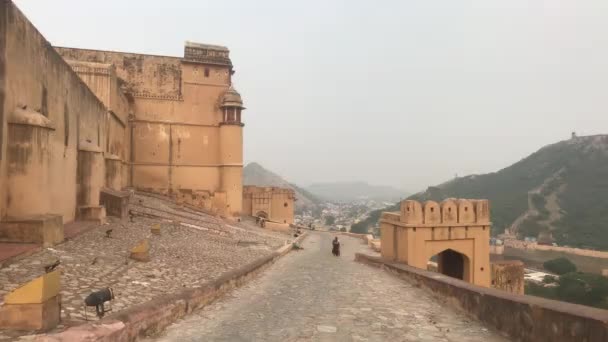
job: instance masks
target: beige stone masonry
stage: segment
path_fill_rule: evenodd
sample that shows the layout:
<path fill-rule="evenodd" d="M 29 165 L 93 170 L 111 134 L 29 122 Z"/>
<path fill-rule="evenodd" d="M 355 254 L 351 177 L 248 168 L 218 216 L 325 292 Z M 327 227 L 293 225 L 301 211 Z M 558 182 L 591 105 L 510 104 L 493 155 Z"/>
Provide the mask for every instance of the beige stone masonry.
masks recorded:
<path fill-rule="evenodd" d="M 423 269 L 427 269 L 427 264 L 430 258 L 437 254 L 439 272 L 453 276 L 481 286 L 490 287 L 489 240 L 491 223 L 489 219 L 489 205 L 487 200 L 447 199 L 439 203 L 432 201 L 421 202 L 410 200 L 401 201 L 399 213 L 384 212 L 381 216 L 380 222 L 381 228 L 381 253 L 383 258 L 387 260 L 393 260 Z"/>

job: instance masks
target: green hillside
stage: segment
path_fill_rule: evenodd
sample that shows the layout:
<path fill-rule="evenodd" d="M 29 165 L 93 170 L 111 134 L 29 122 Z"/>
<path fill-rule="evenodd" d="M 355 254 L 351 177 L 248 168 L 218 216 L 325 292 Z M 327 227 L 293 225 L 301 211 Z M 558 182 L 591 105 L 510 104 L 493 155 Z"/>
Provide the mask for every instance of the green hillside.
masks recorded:
<path fill-rule="evenodd" d="M 546 146 L 524 159 L 506 168 L 494 173 L 461 177 L 434 187 L 430 187 L 427 191 L 413 195 L 409 199 L 428 200 L 440 200 L 451 197 L 466 198 L 486 198 L 490 200 L 494 235 L 515 224 L 513 229 L 521 236 L 537 236 L 541 233 L 552 235 L 557 244 L 608 250 L 608 136 L 600 136 L 580 137 Z M 381 210 L 374 213 L 362 224 L 371 225 L 376 223 Z M 393 211 L 398 210 L 396 206 L 385 210 Z M 528 212 L 527 218 L 516 220 Z"/>

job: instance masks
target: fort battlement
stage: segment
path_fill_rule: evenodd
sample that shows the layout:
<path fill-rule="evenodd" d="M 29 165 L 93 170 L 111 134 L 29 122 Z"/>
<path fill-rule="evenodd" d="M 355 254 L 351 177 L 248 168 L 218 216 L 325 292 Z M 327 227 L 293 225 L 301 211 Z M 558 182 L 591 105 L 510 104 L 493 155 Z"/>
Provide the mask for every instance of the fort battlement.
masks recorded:
<path fill-rule="evenodd" d="M 243 186 L 243 193 L 251 195 L 254 194 L 270 194 L 268 195 L 276 194 L 280 194 L 291 195 L 295 199 L 295 192 L 293 189 L 276 187 L 248 186 Z"/>
<path fill-rule="evenodd" d="M 447 199 L 439 203 L 432 201 L 426 201 L 422 203 L 414 200 L 406 200 L 401 202 L 400 208 L 400 212 L 386 212 L 382 214 L 381 219 L 393 223 L 398 221 L 401 225 L 421 227 L 454 226 L 486 226 L 490 225 L 489 204 L 487 200 L 467 199 Z"/>
<path fill-rule="evenodd" d="M 406 200 L 401 202 L 399 212 L 386 212 L 381 215 L 381 253 L 383 258 L 400 262 L 426 270 L 428 260 L 434 256 L 438 258 L 439 272 L 479 285 L 488 287 L 490 283 L 489 242 L 491 225 L 488 201 L 475 199 L 453 199 L 449 198 L 439 203 L 434 201 L 427 201 L 423 203 L 413 200 Z"/>

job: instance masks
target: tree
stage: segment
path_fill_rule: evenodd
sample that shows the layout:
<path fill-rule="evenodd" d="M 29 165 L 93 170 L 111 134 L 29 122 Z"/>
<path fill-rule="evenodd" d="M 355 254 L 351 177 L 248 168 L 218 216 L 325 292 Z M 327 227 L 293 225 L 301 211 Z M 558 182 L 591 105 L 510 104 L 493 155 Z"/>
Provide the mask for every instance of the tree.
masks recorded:
<path fill-rule="evenodd" d="M 576 272 L 577 268 L 569 259 L 562 257 L 554 259 L 545 262 L 543 265 L 544 268 L 549 271 L 557 274 L 562 275 L 573 272 Z"/>
<path fill-rule="evenodd" d="M 329 215 L 325 217 L 325 224 L 328 225 L 333 225 L 335 222 L 335 217 L 330 215 Z"/>
<path fill-rule="evenodd" d="M 556 289 L 557 298 L 561 300 L 573 303 L 598 307 L 606 307 L 606 298 L 608 295 L 608 278 L 596 274 L 586 273 L 569 273 L 561 276 L 558 282 L 559 285 Z"/>
<path fill-rule="evenodd" d="M 557 281 L 556 277 L 549 275 L 545 275 L 542 281 L 545 285 L 546 284 L 556 283 Z"/>
<path fill-rule="evenodd" d="M 363 234 L 367 234 L 368 232 L 368 224 L 365 222 L 367 221 L 361 221 L 361 222 L 351 225 L 350 232 L 354 233 Z"/>

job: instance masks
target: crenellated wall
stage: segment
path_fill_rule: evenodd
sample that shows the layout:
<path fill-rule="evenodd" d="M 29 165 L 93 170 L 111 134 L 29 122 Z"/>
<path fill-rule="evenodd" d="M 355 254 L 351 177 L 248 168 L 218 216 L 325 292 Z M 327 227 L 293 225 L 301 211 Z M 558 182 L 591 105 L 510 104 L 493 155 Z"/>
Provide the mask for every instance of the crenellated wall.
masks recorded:
<path fill-rule="evenodd" d="M 410 200 L 402 201 L 400 207 L 400 212 L 396 213 L 384 212 L 381 217 L 381 255 L 386 259 L 399 261 L 425 270 L 430 257 L 437 256 L 440 272 L 483 286 L 490 286 L 489 240 L 490 234 L 489 204 L 487 200 L 447 199 L 439 203 L 430 200 L 423 203 Z"/>

